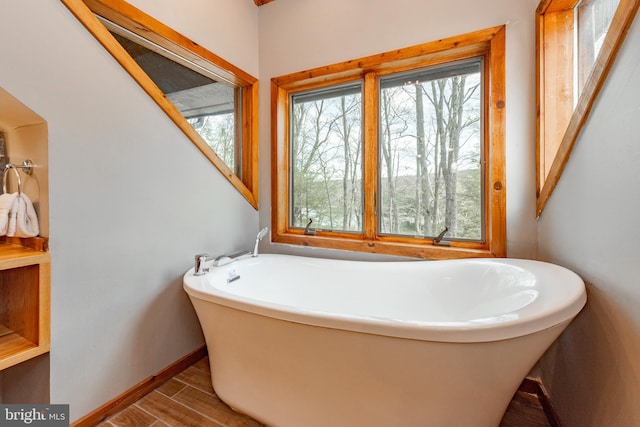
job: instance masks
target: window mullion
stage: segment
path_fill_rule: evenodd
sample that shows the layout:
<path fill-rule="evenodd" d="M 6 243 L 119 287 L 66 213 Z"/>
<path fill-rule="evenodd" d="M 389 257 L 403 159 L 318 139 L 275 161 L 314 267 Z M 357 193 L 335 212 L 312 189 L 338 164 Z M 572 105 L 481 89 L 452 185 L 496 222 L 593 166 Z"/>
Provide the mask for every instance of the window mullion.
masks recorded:
<path fill-rule="evenodd" d="M 363 106 L 363 154 L 364 200 L 363 204 L 364 214 L 363 232 L 365 240 L 375 240 L 377 236 L 377 218 L 376 214 L 378 193 L 376 189 L 378 184 L 378 138 L 379 126 L 378 122 L 379 110 L 378 77 L 375 73 L 371 72 L 364 75 L 364 80 L 363 95 L 364 99 Z"/>
<path fill-rule="evenodd" d="M 496 27 L 479 32 L 426 44 L 413 48 L 292 74 L 272 79 L 272 157 L 275 161 L 272 172 L 273 241 L 277 243 L 437 259 L 505 255 L 504 166 L 504 27 Z M 466 79 L 456 80 L 457 76 L 447 77 L 445 85 L 432 89 L 446 98 L 456 96 L 455 100 L 475 100 L 456 118 L 471 115 L 497 122 L 487 130 L 492 135 L 483 140 L 491 142 L 491 151 L 485 157 L 484 172 L 472 168 L 473 155 L 465 157 L 463 194 L 473 202 L 484 194 L 484 207 L 491 207 L 487 212 L 474 212 L 475 205 L 464 205 L 465 232 L 468 236 L 469 218 L 477 222 L 479 214 L 485 240 L 463 238 L 435 246 L 432 240 L 412 232 L 412 216 L 417 218 L 418 206 L 414 207 L 413 198 L 421 197 L 414 190 L 417 172 L 426 171 L 433 177 L 436 172 L 424 164 L 416 150 L 420 150 L 416 121 L 422 116 L 412 103 L 412 96 L 415 92 L 394 80 L 395 74 L 404 73 L 410 77 L 432 67 L 458 67 L 460 62 L 488 54 L 485 80 L 493 83 L 483 91 L 477 90 L 477 76 L 469 82 L 476 86 L 468 91 L 458 84 L 467 83 Z M 360 158 L 349 157 L 354 153 L 345 147 L 344 157 L 359 161 L 360 200 L 351 199 L 350 206 L 338 206 L 329 213 L 318 197 L 302 199 L 307 207 L 326 216 L 347 212 L 352 215 L 357 211 L 362 221 L 350 230 L 330 230 L 320 226 L 306 234 L 303 229 L 306 223 L 285 224 L 289 214 L 301 212 L 289 198 L 293 188 L 290 179 L 288 150 L 292 148 L 290 115 L 312 121 L 304 134 L 300 134 L 300 141 L 310 143 L 307 157 L 320 155 L 314 150 L 318 124 L 328 124 L 321 136 L 333 137 L 316 169 L 303 171 L 313 173 L 305 183 L 304 191 L 315 190 L 306 183 L 314 183 L 316 175 L 326 178 L 320 191 L 327 202 L 335 201 L 340 177 L 330 173 L 340 172 L 340 137 L 350 136 L 348 140 L 359 144 Z M 292 111 L 287 104 L 287 100 L 300 105 L 317 102 L 317 96 L 339 101 L 346 84 L 356 80 L 360 82 L 358 111 L 349 109 L 354 124 L 357 115 L 359 141 L 355 141 L 355 128 L 336 121 L 343 117 L 333 111 L 334 118 L 317 123 L 316 116 L 307 117 L 308 110 Z M 383 201 L 400 202 L 396 184 L 400 186 L 404 212 L 393 212 L 394 223 L 405 227 L 397 234 L 385 231 L 387 209 L 377 205 Z M 452 211 L 452 207 L 443 205 L 446 189 L 442 183 L 437 192 L 440 202 L 433 211 L 441 216 L 431 218 L 430 224 Z M 450 167 L 455 156 L 442 159 L 444 135 L 429 153 L 434 162 L 444 161 Z M 478 150 L 476 137 L 483 131 L 479 129 L 469 129 L 465 135 L 468 150 Z M 387 194 L 387 177 L 401 177 L 390 186 L 393 196 Z M 482 106 L 477 97 L 492 101 L 483 114 L 479 111 Z M 433 95 L 438 104 L 422 112 L 426 115 L 439 107 L 444 100 Z M 380 77 L 393 82 L 393 87 L 381 89 Z M 384 96 L 395 87 L 393 98 L 381 105 Z M 451 139 L 451 148 L 458 149 L 458 139 Z M 382 160 L 390 166 L 381 173 Z M 343 104 L 333 106 L 335 110 L 345 109 Z M 381 114 L 385 119 L 385 128 L 381 128 Z M 501 68 L 494 77 L 494 66 Z M 470 126 L 478 122 L 464 120 Z M 459 90 L 465 90 L 465 96 L 460 95 Z M 485 181 L 491 176 L 491 186 Z M 476 184 L 481 177 L 480 189 Z M 494 155 L 498 164 L 493 165 Z"/>

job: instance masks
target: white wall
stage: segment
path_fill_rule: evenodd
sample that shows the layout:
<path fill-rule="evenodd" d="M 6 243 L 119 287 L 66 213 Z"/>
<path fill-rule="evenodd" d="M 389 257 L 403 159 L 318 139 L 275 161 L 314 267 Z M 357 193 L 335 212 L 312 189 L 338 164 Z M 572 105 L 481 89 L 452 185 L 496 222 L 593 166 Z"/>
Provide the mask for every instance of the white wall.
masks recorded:
<path fill-rule="evenodd" d="M 48 122 L 50 175 L 50 250 L 52 258 L 52 289 L 51 402 L 71 404 L 71 419 L 77 419 L 204 343 L 195 314 L 181 287 L 181 275 L 192 266 L 193 255 L 199 252 L 222 253 L 251 247 L 258 225 L 258 213 L 243 199 L 59 1 L 23 0 L 2 3 L 0 14 L 0 86 L 24 103 Z M 219 0 L 215 2 L 138 0 L 133 3 L 256 77 L 258 73 L 258 10 L 250 0 Z"/>
<path fill-rule="evenodd" d="M 588 283 L 589 298 L 586 308 L 565 332 L 557 344 L 546 354 L 541 363 L 542 379 L 549 391 L 565 427 L 640 426 L 640 296 L 640 119 L 640 18 L 636 17 L 606 83 L 578 140 L 564 172 L 539 222 L 539 242 L 540 258 L 572 268 Z"/>
<path fill-rule="evenodd" d="M 495 26 L 507 24 L 507 154 L 507 244 L 509 257 L 535 257 L 536 224 L 534 219 L 535 203 L 535 74 L 534 13 L 538 1 L 493 0 L 480 2 L 472 0 L 430 1 L 420 0 L 278 0 L 260 7 L 260 164 L 262 171 L 270 168 L 270 79 L 277 76 L 393 50 Z M 260 186 L 263 203 L 260 212 L 260 225 L 270 225 L 270 175 L 261 173 Z M 273 245 L 268 250 L 276 252 L 327 254 L 340 257 L 355 256 L 350 254 L 308 248 Z"/>
<path fill-rule="evenodd" d="M 205 47 L 212 52 L 255 77 L 258 77 L 258 33 L 259 29 L 258 10 L 253 0 L 217 0 L 213 1 L 193 0 L 126 0 L 131 4 L 180 33 Z"/>

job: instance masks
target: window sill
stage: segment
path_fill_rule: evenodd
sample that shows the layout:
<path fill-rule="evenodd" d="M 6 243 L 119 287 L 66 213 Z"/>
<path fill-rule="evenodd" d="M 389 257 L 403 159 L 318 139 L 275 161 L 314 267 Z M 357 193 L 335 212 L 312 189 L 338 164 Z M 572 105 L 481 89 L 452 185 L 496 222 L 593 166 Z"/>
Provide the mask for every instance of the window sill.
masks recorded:
<path fill-rule="evenodd" d="M 303 231 L 291 230 L 291 231 L 273 234 L 271 243 L 294 245 L 298 246 L 320 248 L 410 257 L 434 260 L 493 257 L 502 257 L 506 255 L 493 253 L 483 243 L 452 241 L 450 247 L 443 244 L 434 244 L 432 239 L 425 239 L 423 244 L 416 243 L 415 239 L 392 236 L 386 236 L 375 239 L 367 239 L 360 236 L 345 233 L 325 232 L 317 231 L 315 235 L 305 235 Z"/>

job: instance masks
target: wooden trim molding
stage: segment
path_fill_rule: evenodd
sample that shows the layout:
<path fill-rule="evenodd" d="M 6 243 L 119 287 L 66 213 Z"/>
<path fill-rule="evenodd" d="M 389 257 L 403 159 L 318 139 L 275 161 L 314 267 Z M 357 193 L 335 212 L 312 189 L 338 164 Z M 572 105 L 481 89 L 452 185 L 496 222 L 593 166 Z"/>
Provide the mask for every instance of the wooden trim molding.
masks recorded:
<path fill-rule="evenodd" d="M 189 354 L 161 370 L 161 371 L 145 379 L 133 387 L 71 424 L 72 427 L 91 427 L 96 426 L 109 417 L 116 414 L 176 375 L 206 356 L 207 352 L 206 346 L 204 345 Z"/>
<path fill-rule="evenodd" d="M 12 244 L 20 246 L 38 251 L 44 252 L 48 252 L 48 245 L 49 237 L 40 237 L 22 238 L 18 237 L 0 236 L 0 243 Z"/>
<path fill-rule="evenodd" d="M 527 377 L 523 381 L 519 387 L 519 391 L 522 392 L 532 394 L 537 396 L 541 406 L 551 427 L 561 427 L 560 419 L 556 411 L 546 390 L 540 381 L 540 380 Z"/>
<path fill-rule="evenodd" d="M 254 0 L 256 6 L 261 6 L 263 5 L 271 2 L 275 0 Z"/>
<path fill-rule="evenodd" d="M 335 64 L 276 77 L 271 80 L 271 121 L 272 242 L 277 243 L 432 259 L 506 256 L 506 203 L 505 158 L 506 123 L 505 26 L 499 26 L 466 34 Z M 431 238 L 422 239 L 409 236 L 397 236 L 378 233 L 376 214 L 377 170 L 377 151 L 378 81 L 379 77 L 429 66 L 444 64 L 476 57 L 484 57 L 485 127 L 482 131 L 486 140 L 484 156 L 486 162 L 483 185 L 485 202 L 483 215 L 485 235 L 483 241 L 452 241 L 450 246 L 437 246 Z M 317 230 L 316 235 L 305 235 L 302 229 L 289 226 L 290 161 L 289 106 L 290 96 L 298 92 L 356 81 L 363 80 L 363 127 L 364 131 L 363 150 L 364 165 L 363 182 L 364 215 L 362 231 L 357 233 Z"/>
<path fill-rule="evenodd" d="M 558 78 L 572 71 L 574 53 L 570 42 L 563 42 L 574 39 L 573 8 L 577 2 L 573 0 L 542 0 L 536 12 L 537 88 L 537 192 L 536 217 L 540 217 L 559 180 L 580 132 L 606 79 L 624 39 L 640 5 L 640 0 L 621 0 L 613 18 L 601 49 L 574 108 L 572 101 L 573 80 L 564 79 L 561 87 L 558 86 Z M 571 97 L 562 94 L 571 89 Z M 556 122 L 560 116 L 561 123 Z"/>
<path fill-rule="evenodd" d="M 258 210 L 258 134 L 257 130 L 258 112 L 258 80 L 232 64 L 136 8 L 123 0 L 60 0 L 156 103 L 201 152 L 254 208 Z M 243 103 L 241 142 L 242 170 L 240 176 L 230 169 L 191 125 L 187 121 L 181 113 L 147 74 L 111 34 L 96 15 L 125 28 L 207 70 L 211 71 L 234 84 L 242 91 Z"/>

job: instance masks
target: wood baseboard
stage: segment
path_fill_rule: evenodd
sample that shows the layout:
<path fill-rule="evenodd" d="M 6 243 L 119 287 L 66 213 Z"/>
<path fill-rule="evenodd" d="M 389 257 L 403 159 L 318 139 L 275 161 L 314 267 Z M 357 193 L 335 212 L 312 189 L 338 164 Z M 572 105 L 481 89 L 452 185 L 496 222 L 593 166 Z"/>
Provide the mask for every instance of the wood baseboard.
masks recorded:
<path fill-rule="evenodd" d="M 117 413 L 121 410 L 127 407 L 136 401 L 196 362 L 205 357 L 207 353 L 206 346 L 203 345 L 191 353 L 183 357 L 160 371 L 156 374 L 145 379 L 130 389 L 71 424 L 71 427 L 92 427 L 96 426 L 109 417 Z"/>
<path fill-rule="evenodd" d="M 562 427 L 557 413 L 554 408 L 547 392 L 539 380 L 526 377 L 519 387 L 519 391 L 520 391 L 536 395 L 541 405 L 551 427 Z"/>

